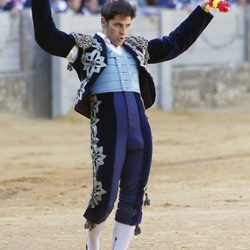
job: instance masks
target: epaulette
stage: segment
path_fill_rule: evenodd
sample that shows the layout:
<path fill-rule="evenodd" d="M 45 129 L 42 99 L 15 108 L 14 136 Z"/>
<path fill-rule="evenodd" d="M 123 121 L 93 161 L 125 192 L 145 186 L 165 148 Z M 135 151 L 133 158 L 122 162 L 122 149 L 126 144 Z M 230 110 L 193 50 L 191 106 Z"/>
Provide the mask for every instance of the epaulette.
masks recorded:
<path fill-rule="evenodd" d="M 83 49 L 84 51 L 89 48 L 95 43 L 95 39 L 90 35 L 82 34 L 73 32 L 71 33 L 70 33 L 74 38 L 77 46 Z"/>
<path fill-rule="evenodd" d="M 148 40 L 140 36 L 129 36 L 131 37 L 126 37 L 125 42 L 137 47 L 139 47 L 141 49 L 147 50 L 148 46 Z"/>
<path fill-rule="evenodd" d="M 150 57 L 148 51 L 148 40 L 140 36 L 129 36 L 131 37 L 126 37 L 125 41 L 125 45 L 126 44 L 132 48 L 133 50 L 137 50 L 137 48 L 141 49 L 144 53 L 144 55 L 145 63 L 147 64 Z"/>
<path fill-rule="evenodd" d="M 100 51 L 102 50 L 101 42 L 100 44 L 97 40 L 90 35 L 83 34 L 79 33 L 71 32 L 73 33 L 70 33 L 74 38 L 76 45 L 83 50 L 82 56 L 81 57 L 82 61 L 85 59 L 83 59 L 85 55 L 85 51 L 90 48 L 93 47 L 93 49 L 96 49 Z M 69 62 L 68 65 L 68 70 L 71 71 L 73 70 L 73 66 L 71 62 Z"/>

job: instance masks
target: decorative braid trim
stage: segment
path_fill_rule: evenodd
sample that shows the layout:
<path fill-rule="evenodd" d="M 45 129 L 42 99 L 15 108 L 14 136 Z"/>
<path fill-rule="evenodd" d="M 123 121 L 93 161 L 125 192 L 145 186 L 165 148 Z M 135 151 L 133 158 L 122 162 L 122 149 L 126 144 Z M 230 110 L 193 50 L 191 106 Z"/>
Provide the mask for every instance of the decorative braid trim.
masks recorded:
<path fill-rule="evenodd" d="M 125 42 L 126 43 L 136 47 L 139 48 L 144 51 L 145 55 L 145 59 L 147 63 L 150 58 L 148 51 L 148 40 L 143 37 L 139 36 L 129 36 L 131 37 L 126 37 Z"/>
<path fill-rule="evenodd" d="M 130 37 L 126 37 L 125 43 L 126 42 L 127 42 L 133 45 L 142 49 L 147 50 L 148 46 L 148 40 L 147 40 L 144 38 L 140 36 L 132 36 Z"/>
<path fill-rule="evenodd" d="M 73 33 L 69 33 L 74 37 L 77 47 L 78 46 L 84 50 L 84 51 L 89 48 L 95 43 L 95 39 L 90 35 L 83 34 L 72 32 Z"/>

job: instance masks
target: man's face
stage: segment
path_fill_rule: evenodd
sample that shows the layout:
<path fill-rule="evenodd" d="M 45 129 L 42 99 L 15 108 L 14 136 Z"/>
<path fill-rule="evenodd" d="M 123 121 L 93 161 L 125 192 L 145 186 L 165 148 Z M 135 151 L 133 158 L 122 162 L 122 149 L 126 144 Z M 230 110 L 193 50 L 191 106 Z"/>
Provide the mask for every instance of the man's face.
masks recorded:
<path fill-rule="evenodd" d="M 0 5 L 1 7 L 5 7 L 7 3 L 7 0 L 0 0 Z"/>
<path fill-rule="evenodd" d="M 80 9 L 81 5 L 81 0 L 69 0 L 68 3 L 69 8 L 73 10 L 74 11 L 78 11 Z"/>
<path fill-rule="evenodd" d="M 118 46 L 123 44 L 128 34 L 129 30 L 132 20 L 130 16 L 127 16 L 117 15 L 112 19 L 107 22 L 103 16 L 101 20 L 102 28 L 103 28 L 102 31 L 110 40 L 113 45 Z"/>

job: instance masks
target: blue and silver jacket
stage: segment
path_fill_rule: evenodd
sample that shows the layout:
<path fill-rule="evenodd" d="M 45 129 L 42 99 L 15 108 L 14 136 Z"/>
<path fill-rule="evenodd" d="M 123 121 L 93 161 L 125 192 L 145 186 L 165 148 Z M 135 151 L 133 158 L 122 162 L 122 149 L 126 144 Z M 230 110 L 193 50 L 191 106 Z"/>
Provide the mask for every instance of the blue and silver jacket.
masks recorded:
<path fill-rule="evenodd" d="M 77 94 L 77 101 L 75 106 L 75 110 L 84 115 L 89 117 L 89 111 L 88 98 L 90 94 L 91 89 L 95 81 L 102 72 L 107 66 L 107 48 L 105 43 L 103 39 L 99 36 L 97 34 L 93 37 L 87 35 L 72 33 L 78 47 L 82 49 L 80 54 L 77 59 L 73 64 L 69 63 L 69 70 L 72 67 L 77 71 L 81 84 Z M 140 89 L 145 108 L 152 106 L 155 100 L 155 92 L 154 83 L 152 78 L 150 74 L 147 70 L 149 55 L 147 50 L 148 42 L 147 40 L 141 37 L 128 37 L 125 42 L 123 46 L 135 59 L 137 64 L 139 74 L 140 84 Z M 81 65 L 82 70 L 78 70 L 79 65 Z M 141 79 L 145 79 L 144 81 Z"/>

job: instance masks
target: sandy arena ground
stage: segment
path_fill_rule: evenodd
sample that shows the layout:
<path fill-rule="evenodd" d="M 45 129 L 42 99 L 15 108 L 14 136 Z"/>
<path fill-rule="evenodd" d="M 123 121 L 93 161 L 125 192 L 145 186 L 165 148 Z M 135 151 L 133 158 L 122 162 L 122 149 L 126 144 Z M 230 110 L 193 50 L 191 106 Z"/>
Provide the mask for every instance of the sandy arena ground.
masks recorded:
<path fill-rule="evenodd" d="M 144 216 L 141 235 L 134 238 L 130 249 L 148 250 L 185 249 L 199 250 L 208 249 L 220 249 L 227 250 L 250 249 L 250 112 L 219 111 L 215 112 L 192 112 L 167 114 L 153 108 L 148 114 L 152 125 L 154 141 L 154 152 L 152 168 L 148 190 L 152 205 L 144 208 Z M 0 249 L 9 250 L 65 250 L 76 250 L 85 249 L 86 232 L 83 228 L 84 222 L 82 215 L 91 191 L 91 163 L 89 151 L 89 127 L 88 120 L 74 114 L 69 117 L 55 120 L 23 119 L 4 115 L 0 116 Z M 106 224 L 106 228 L 102 236 L 103 250 L 110 250 L 113 215 L 112 213 Z"/>

